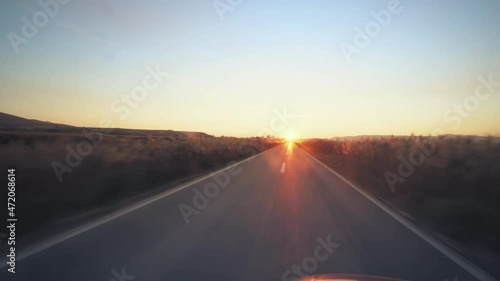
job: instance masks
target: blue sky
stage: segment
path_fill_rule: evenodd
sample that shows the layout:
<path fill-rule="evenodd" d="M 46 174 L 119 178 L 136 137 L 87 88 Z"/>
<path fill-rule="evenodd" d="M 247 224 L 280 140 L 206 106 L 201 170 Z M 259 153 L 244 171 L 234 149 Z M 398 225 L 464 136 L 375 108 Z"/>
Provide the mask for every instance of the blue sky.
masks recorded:
<path fill-rule="evenodd" d="M 392 15 L 390 23 L 384 27 L 348 62 L 340 47 L 341 43 L 354 44 L 356 34 L 354 28 L 363 28 L 374 19 L 371 12 L 387 9 L 389 1 L 339 1 L 245 0 L 219 17 L 213 1 L 189 0 L 163 1 L 91 1 L 71 0 L 66 5 L 58 4 L 59 9 L 35 35 L 19 46 L 17 55 L 8 36 L 13 33 L 22 36 L 23 16 L 33 23 L 33 15 L 43 10 L 37 1 L 4 1 L 0 4 L 1 22 L 0 68 L 1 98 L 0 111 L 30 118 L 83 126 L 100 126 L 101 119 L 109 119 L 116 127 L 202 131 L 217 135 L 251 136 L 268 129 L 278 110 L 285 110 L 296 115 L 272 134 L 281 135 L 291 131 L 302 137 L 327 137 L 339 135 L 386 134 L 429 134 L 437 127 L 448 133 L 477 134 L 500 134 L 500 89 L 478 104 L 457 126 L 458 113 L 454 112 L 443 118 L 446 111 L 473 95 L 479 82 L 477 77 L 491 75 L 500 81 L 500 31 L 500 1 L 401 1 L 402 12 Z M 153 90 L 148 91 L 146 99 L 136 104 L 125 118 L 111 108 L 112 103 L 142 83 L 148 68 L 159 67 L 171 74 Z M 227 0 L 216 3 L 228 4 Z"/>

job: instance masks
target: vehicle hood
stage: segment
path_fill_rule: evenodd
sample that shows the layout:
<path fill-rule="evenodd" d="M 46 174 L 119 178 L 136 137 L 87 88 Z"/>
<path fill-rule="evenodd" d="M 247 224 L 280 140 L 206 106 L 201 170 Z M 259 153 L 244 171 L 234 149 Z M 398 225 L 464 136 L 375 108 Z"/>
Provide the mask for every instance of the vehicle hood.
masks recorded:
<path fill-rule="evenodd" d="M 325 274 L 323 275 L 314 275 L 305 277 L 297 280 L 298 281 L 404 281 L 406 280 L 385 277 L 375 276 L 362 275 L 354 274 Z"/>

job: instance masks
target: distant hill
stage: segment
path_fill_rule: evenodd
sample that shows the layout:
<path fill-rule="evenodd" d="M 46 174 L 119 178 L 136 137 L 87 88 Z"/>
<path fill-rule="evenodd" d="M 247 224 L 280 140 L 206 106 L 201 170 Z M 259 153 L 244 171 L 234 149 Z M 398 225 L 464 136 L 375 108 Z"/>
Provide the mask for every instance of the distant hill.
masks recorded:
<path fill-rule="evenodd" d="M 361 135 L 359 136 L 352 136 L 332 137 L 328 139 L 331 140 L 337 140 L 342 141 L 347 140 L 352 141 L 356 141 L 364 139 L 379 140 L 383 140 L 393 138 L 411 138 L 411 136 L 403 135 Z M 469 138 L 477 140 L 480 140 L 489 138 L 498 139 L 500 136 L 494 135 L 488 136 L 466 135 L 448 134 L 444 134 L 446 135 L 441 135 L 438 137 L 446 137 L 450 139 L 465 138 Z M 415 138 L 421 137 L 419 136 L 412 136 Z M 425 137 L 429 137 L 427 136 L 422 136 Z M 438 136 L 433 136 L 436 137 Z"/>
<path fill-rule="evenodd" d="M 56 129 L 64 129 L 75 128 L 72 126 L 48 122 L 41 121 L 33 119 L 28 119 L 0 112 L 0 129 L 11 129 L 30 130 L 34 130 L 47 129 L 51 130 Z"/>
<path fill-rule="evenodd" d="M 329 139 L 334 140 L 352 140 L 371 139 L 388 139 L 392 137 L 403 138 L 408 138 L 411 136 L 402 136 L 384 135 L 361 135 L 357 136 L 350 136 L 332 137 Z"/>
<path fill-rule="evenodd" d="M 67 133 L 73 133 L 80 134 L 83 129 L 91 130 L 94 129 L 98 130 L 101 128 L 83 127 L 78 127 L 62 124 L 54 123 L 32 119 L 28 119 L 0 112 L 0 130 L 9 131 L 27 131 L 44 132 Z M 168 130 L 155 130 L 133 129 L 111 128 L 107 128 L 106 134 L 117 135 L 154 136 L 187 137 L 206 137 L 211 135 L 201 132 L 178 131 Z"/>
<path fill-rule="evenodd" d="M 358 136 L 352 136 L 332 137 L 328 140 L 337 141 L 350 141 L 371 140 L 384 140 L 386 141 L 392 138 L 401 139 L 408 139 L 412 136 L 397 135 L 362 135 Z M 469 139 L 477 143 L 481 143 L 487 141 L 494 143 L 500 143 L 500 136 L 496 135 L 487 136 L 467 135 L 445 134 L 446 135 L 434 136 L 432 138 L 440 138 L 445 137 L 448 139 Z M 421 136 L 413 136 L 414 138 L 418 138 Z M 426 138 L 429 136 L 422 136 Z"/>

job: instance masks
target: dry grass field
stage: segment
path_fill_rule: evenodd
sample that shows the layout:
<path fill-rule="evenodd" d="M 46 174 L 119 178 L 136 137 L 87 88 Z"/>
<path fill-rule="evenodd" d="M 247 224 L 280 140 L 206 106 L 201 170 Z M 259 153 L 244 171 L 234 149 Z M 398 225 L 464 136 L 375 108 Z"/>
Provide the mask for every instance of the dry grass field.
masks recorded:
<path fill-rule="evenodd" d="M 358 184 L 372 194 L 410 215 L 419 223 L 440 233 L 461 245 L 484 250 L 500 253 L 500 224 L 497 220 L 500 216 L 500 140 L 495 137 L 446 136 L 436 137 L 397 137 L 325 140 L 318 139 L 303 141 L 298 145 L 337 171 Z"/>
<path fill-rule="evenodd" d="M 278 140 L 263 138 L 248 138 L 216 137 L 202 133 L 194 133 L 170 131 L 154 131 L 114 129 L 110 132 L 105 133 L 90 129 L 84 131 L 80 128 L 66 128 L 50 130 L 0 130 L 0 166 L 6 174 L 7 168 L 15 168 L 17 177 L 17 204 L 16 209 L 20 222 L 18 235 L 30 233 L 49 223 L 111 204 L 121 199 L 135 196 L 152 190 L 163 184 L 183 179 L 190 176 L 204 174 L 224 167 L 232 161 L 241 160 L 279 144 Z"/>

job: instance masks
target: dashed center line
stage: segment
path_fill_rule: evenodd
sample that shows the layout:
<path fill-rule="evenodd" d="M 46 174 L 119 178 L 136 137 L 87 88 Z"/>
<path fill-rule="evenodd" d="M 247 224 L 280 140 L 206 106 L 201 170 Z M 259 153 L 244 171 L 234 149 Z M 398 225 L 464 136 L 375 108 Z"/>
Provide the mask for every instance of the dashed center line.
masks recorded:
<path fill-rule="evenodd" d="M 280 170 L 283 175 L 285 172 L 285 168 L 286 164 L 287 163 L 283 162 L 281 168 L 281 170 Z"/>

